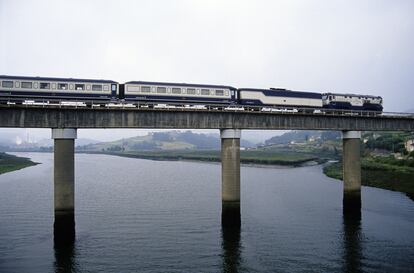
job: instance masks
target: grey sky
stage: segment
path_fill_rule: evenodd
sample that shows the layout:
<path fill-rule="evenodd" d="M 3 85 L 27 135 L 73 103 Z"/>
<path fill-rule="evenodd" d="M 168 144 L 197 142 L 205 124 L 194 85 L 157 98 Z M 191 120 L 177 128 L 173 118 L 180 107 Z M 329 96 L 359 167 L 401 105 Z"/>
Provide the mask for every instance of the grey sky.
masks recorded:
<path fill-rule="evenodd" d="M 0 74 L 15 75 L 71 77 L 112 79 L 121 82 L 132 80 L 147 80 L 200 83 L 225 84 L 241 87 L 281 87 L 297 90 L 364 93 L 384 96 L 385 111 L 400 111 L 414 108 L 412 89 L 414 82 L 414 1 L 383 1 L 379 0 L 351 1 L 286 1 L 79 1 L 38 1 L 0 0 Z M 105 134 L 105 131 L 88 130 L 86 135 Z"/>

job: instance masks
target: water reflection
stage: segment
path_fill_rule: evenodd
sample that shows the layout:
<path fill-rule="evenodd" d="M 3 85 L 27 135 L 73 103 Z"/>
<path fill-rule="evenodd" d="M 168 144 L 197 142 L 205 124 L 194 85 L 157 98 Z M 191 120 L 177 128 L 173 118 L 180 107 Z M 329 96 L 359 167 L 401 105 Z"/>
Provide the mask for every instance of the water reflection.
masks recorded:
<path fill-rule="evenodd" d="M 75 259 L 75 223 L 73 213 L 68 215 L 55 215 L 54 232 L 54 238 L 55 268 L 55 273 L 68 272 L 77 272 L 76 268 Z"/>
<path fill-rule="evenodd" d="M 361 265 L 362 254 L 361 241 L 361 200 L 360 196 L 346 197 L 344 195 L 343 204 L 343 237 L 344 241 L 343 243 L 344 247 L 343 260 L 343 272 L 362 272 Z"/>
<path fill-rule="evenodd" d="M 359 215 L 360 218 L 361 216 L 361 193 L 359 192 L 355 192 L 351 193 L 344 193 L 343 198 L 343 214 L 350 215 Z"/>
<path fill-rule="evenodd" d="M 238 273 L 241 260 L 241 245 L 240 238 L 241 226 L 240 207 L 240 203 L 236 204 L 223 204 L 222 209 L 222 233 L 223 265 L 223 272 L 230 273 Z"/>
<path fill-rule="evenodd" d="M 241 221 L 240 206 L 240 202 L 223 202 L 222 205 L 222 226 L 234 227 L 238 226 L 240 229 Z"/>

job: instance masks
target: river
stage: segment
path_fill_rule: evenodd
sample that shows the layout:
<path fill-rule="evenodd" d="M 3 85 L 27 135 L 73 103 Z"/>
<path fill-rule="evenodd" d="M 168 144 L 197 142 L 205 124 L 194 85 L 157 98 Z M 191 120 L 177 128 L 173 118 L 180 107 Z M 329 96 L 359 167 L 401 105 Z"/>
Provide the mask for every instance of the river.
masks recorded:
<path fill-rule="evenodd" d="M 219 164 L 176 161 L 155 161 L 104 155 L 76 154 L 76 236 L 73 242 L 63 247 L 53 241 L 53 154 L 43 153 L 14 153 L 42 164 L 17 171 L 0 175 L 0 273 L 45 272 L 414 272 L 414 202 L 401 193 L 362 186 L 362 216 L 349 219 L 342 217 L 342 183 L 324 176 L 320 166 L 293 168 L 258 167 L 243 166 L 241 170 L 241 228 L 228 229 L 221 226 L 221 168 Z"/>

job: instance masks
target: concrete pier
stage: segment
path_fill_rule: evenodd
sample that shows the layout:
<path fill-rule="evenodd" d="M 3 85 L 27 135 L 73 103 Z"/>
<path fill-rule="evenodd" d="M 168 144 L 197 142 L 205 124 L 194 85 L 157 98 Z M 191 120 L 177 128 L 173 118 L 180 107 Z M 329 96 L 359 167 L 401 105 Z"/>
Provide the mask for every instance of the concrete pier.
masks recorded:
<path fill-rule="evenodd" d="M 74 214 L 74 197 L 75 199 L 74 190 L 74 142 L 77 136 L 77 132 L 76 129 L 52 129 L 52 137 L 54 140 L 54 199 L 55 221 L 60 216 L 68 215 L 66 216 L 71 218 Z"/>
<path fill-rule="evenodd" d="M 343 176 L 344 184 L 343 205 L 344 213 L 349 210 L 350 211 L 356 211 L 360 210 L 361 206 L 361 171 L 360 148 L 360 143 L 361 133 L 358 131 L 343 131 Z"/>
<path fill-rule="evenodd" d="M 241 130 L 235 129 L 221 129 L 221 151 L 222 173 L 222 224 L 224 225 L 235 226 L 240 225 L 240 146 Z"/>

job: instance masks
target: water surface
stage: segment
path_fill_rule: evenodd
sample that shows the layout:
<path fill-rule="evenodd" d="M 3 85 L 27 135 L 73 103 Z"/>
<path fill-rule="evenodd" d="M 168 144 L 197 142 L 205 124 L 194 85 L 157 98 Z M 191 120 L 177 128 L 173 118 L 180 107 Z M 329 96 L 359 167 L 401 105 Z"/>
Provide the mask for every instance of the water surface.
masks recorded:
<path fill-rule="evenodd" d="M 342 216 L 342 183 L 326 177 L 322 174 L 320 166 L 296 168 L 274 168 L 242 167 L 241 204 L 241 228 L 221 228 L 221 170 L 219 164 L 188 162 L 154 161 L 103 155 L 76 154 L 76 233 L 75 237 L 55 235 L 66 242 L 53 241 L 53 154 L 21 153 L 42 164 L 0 176 L 0 272 L 230 272 L 414 272 L 414 202 L 401 193 L 366 187 L 362 188 L 362 210 L 360 215 Z"/>

